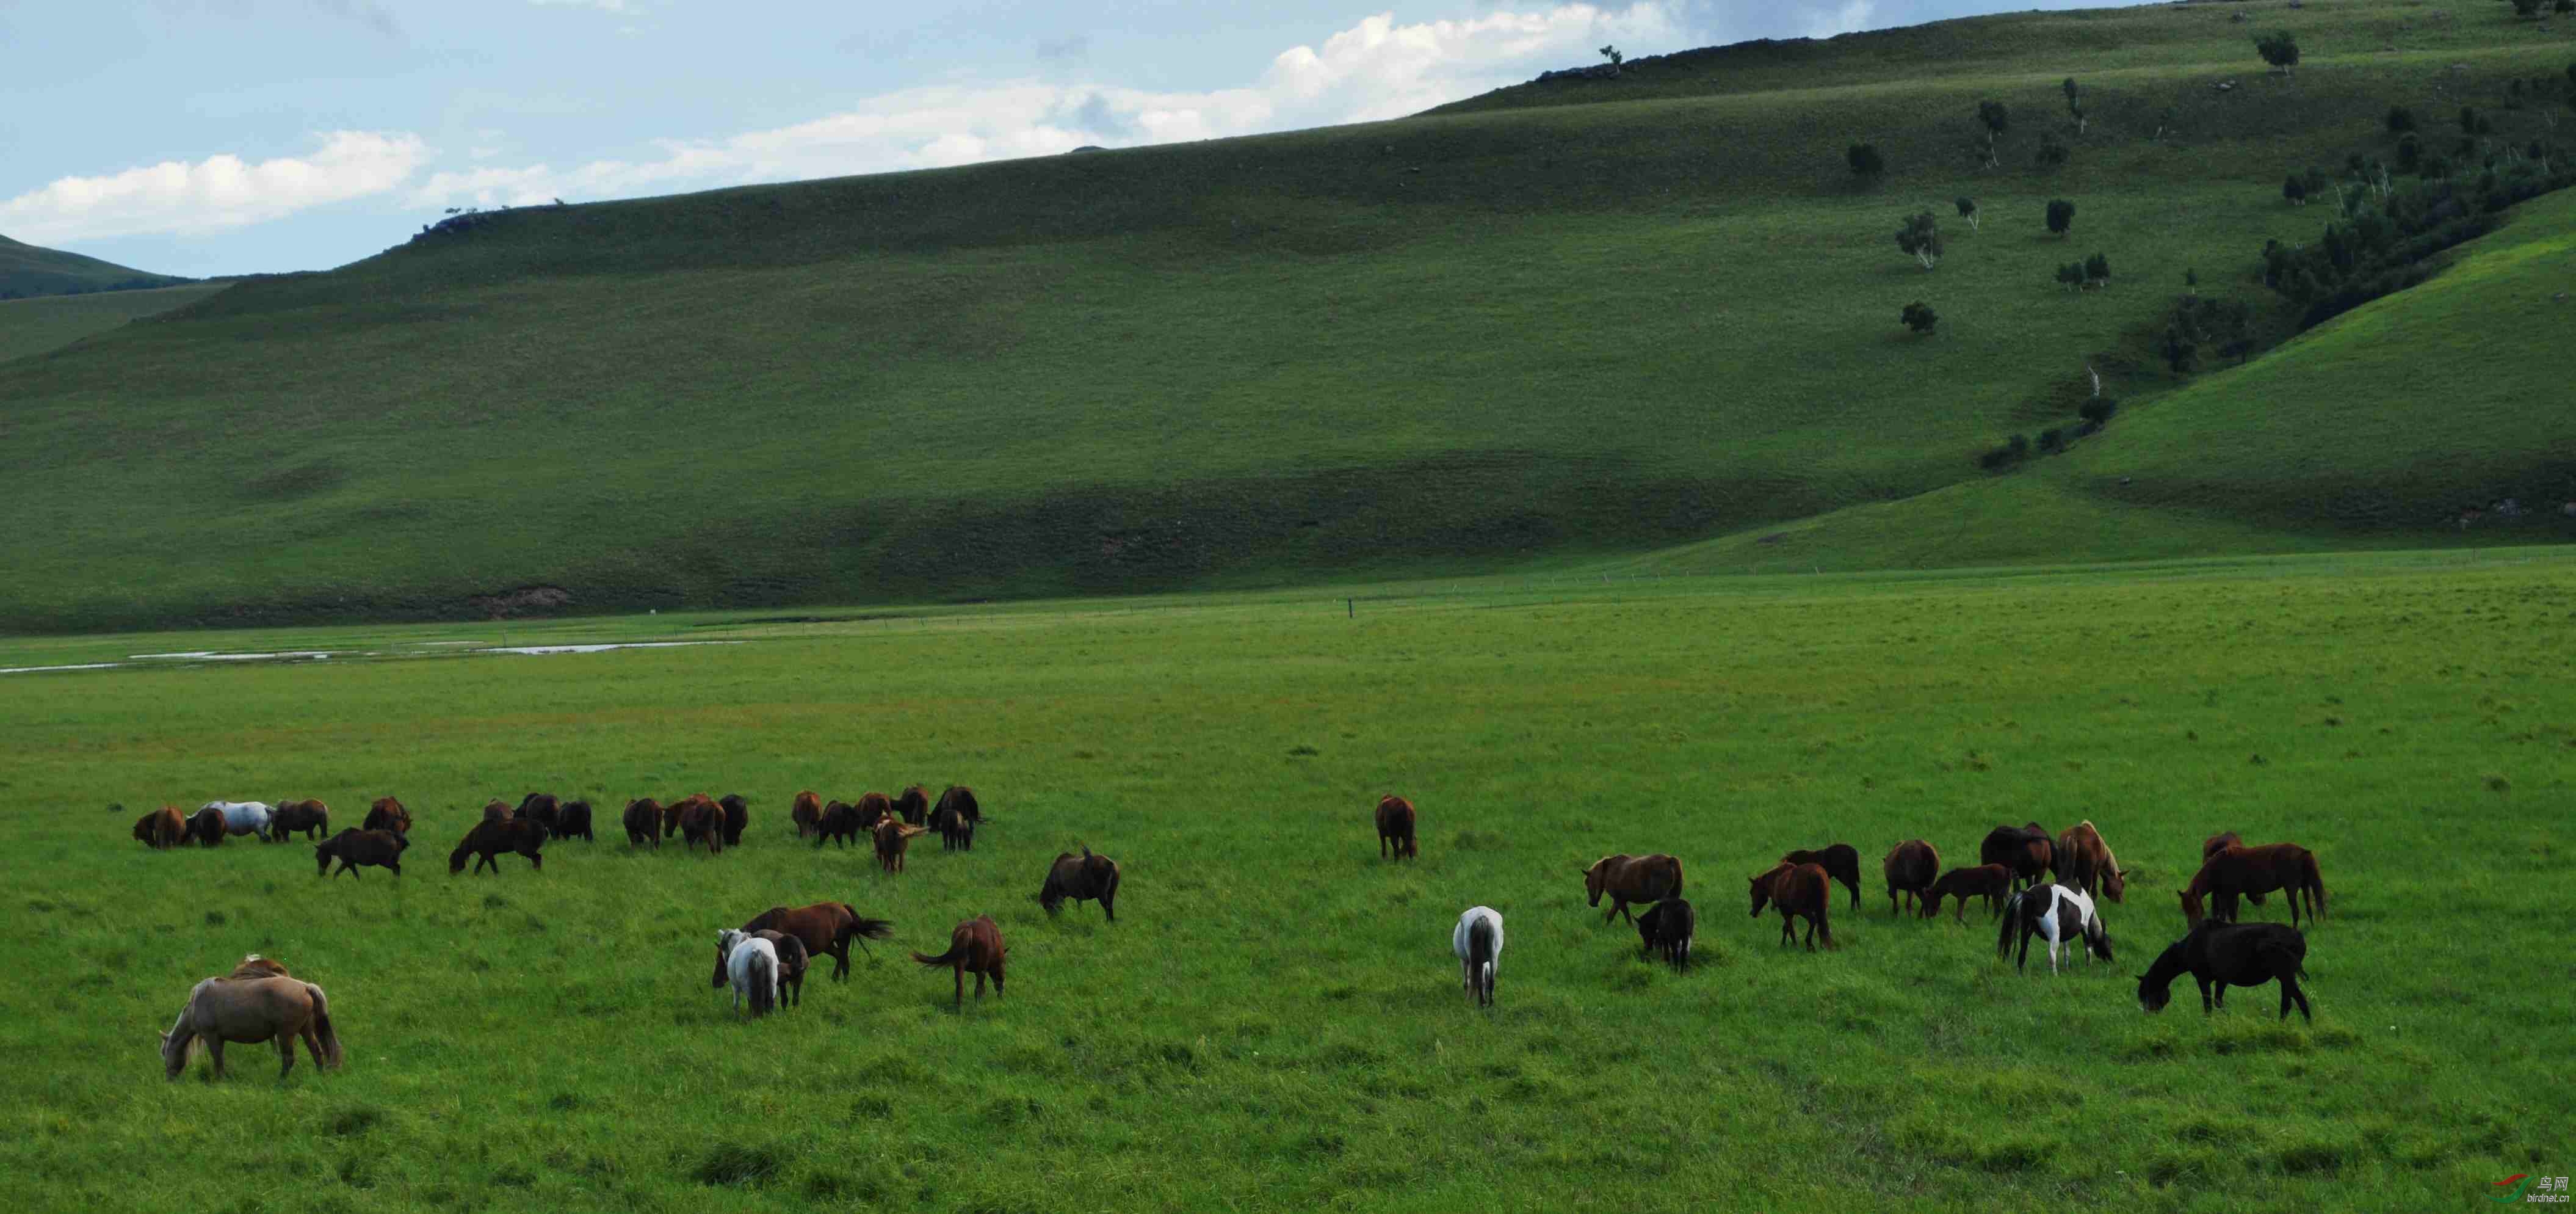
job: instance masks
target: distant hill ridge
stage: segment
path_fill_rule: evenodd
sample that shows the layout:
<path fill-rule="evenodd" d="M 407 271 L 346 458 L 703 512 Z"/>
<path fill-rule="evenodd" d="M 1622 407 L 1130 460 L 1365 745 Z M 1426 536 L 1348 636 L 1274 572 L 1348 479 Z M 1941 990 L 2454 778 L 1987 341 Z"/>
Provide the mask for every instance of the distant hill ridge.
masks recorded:
<path fill-rule="evenodd" d="M 181 285 L 195 280 L 140 271 L 87 256 L 29 245 L 0 235 L 0 300 L 124 290 L 139 290 Z"/>

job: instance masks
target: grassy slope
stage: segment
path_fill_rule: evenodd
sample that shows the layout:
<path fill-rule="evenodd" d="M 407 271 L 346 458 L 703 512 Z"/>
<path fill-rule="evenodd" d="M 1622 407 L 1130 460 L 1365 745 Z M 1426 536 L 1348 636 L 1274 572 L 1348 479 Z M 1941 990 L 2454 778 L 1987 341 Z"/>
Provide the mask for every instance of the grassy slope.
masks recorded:
<path fill-rule="evenodd" d="M 1607 598 L 1511 594 L 1379 604 L 1200 602 L 1160 611 L 1082 609 L 696 630 L 759 644 L 599 655 L 17 676 L 31 693 L 0 699 L 0 847 L 14 858 L 6 963 L 51 979 L 0 987 L 0 1161 L 45 1208 L 223 1210 L 253 1192 L 274 1211 L 913 1208 L 925 1210 L 1653 1209 L 1712 1193 L 1729 1209 L 2456 1209 L 2498 1176 L 2562 1168 L 2576 1087 L 2526 1080 L 2564 1067 L 2563 942 L 2576 927 L 2565 814 L 2576 563 L 2341 558 L 2221 569 L 2001 578 L 1749 579 Z M 2141 893 L 2105 911 L 2120 963 L 2052 977 L 1999 966 L 1981 909 L 1963 927 L 1890 918 L 1874 861 L 1896 839 L 1928 837 L 1955 863 L 2002 817 L 2100 824 Z M 2271 990 L 2237 991 L 2226 1014 L 2139 1012 L 2132 977 L 2180 923 L 2169 890 L 2215 828 L 2317 848 L 2334 899 L 2307 958 L 2316 1023 L 2271 1021 Z M 738 788 L 755 798 L 753 844 L 718 857 L 563 843 L 542 871 L 451 879 L 438 869 L 476 803 L 538 786 L 607 799 Z M 190 984 L 257 949 L 325 986 L 351 1062 L 277 1088 L 273 1053 L 237 1046 L 232 1082 L 163 1084 L 151 1044 Z M 422 813 L 407 877 L 315 882 L 305 846 L 146 853 L 107 804 L 315 794 L 342 816 L 392 790 Z M 897 939 L 785 1018 L 743 1025 L 707 987 L 708 934 L 776 901 L 830 898 L 897 920 Z M 972 781 L 997 818 L 969 856 L 918 847 L 899 878 L 780 837 L 786 796 L 802 786 L 844 795 L 915 779 Z M 1608 850 L 1676 852 L 1701 915 L 1696 973 L 1636 961 L 1634 933 L 1582 906 L 1578 868 Z M 1741 916 L 1742 879 L 1784 849 L 1832 838 L 1869 855 L 1864 912 L 1832 907 L 1838 952 L 1779 951 L 1776 922 Z M 900 956 L 987 910 L 1013 943 L 1010 996 L 949 1014 L 947 983 Z M 1082 839 L 1126 864 L 1118 924 L 1078 907 L 1051 924 L 1028 902 L 1045 859 Z M 1480 901 L 1509 919 L 1496 1011 L 1465 1007 L 1447 941 L 1457 911 Z M 1422 806 L 1422 859 L 1400 868 L 1376 860 L 1365 807 L 1390 788 Z M 221 1126 L 257 1126 L 258 1150 L 181 1149 Z M 333 640 L 222 637 L 228 649 Z"/>
<path fill-rule="evenodd" d="M 54 350 L 119 327 L 134 319 L 161 314 L 224 289 L 229 284 L 213 283 L 160 288 L 0 301 L 0 362 Z"/>
<path fill-rule="evenodd" d="M 2097 249 L 2146 282 L 2198 266 L 2213 290 L 2238 292 L 2264 238 L 2309 239 L 2322 218 L 2277 203 L 2281 166 L 2380 145 L 2376 117 L 2395 99 L 2428 113 L 2560 66 L 2566 50 L 2506 21 L 2462 21 L 2368 50 L 2410 7 L 2359 3 L 2284 15 L 2313 45 L 2296 81 L 2263 78 L 2241 28 L 2198 8 L 2150 8 L 2003 37 L 1974 34 L 1932 76 L 1898 81 L 1863 39 L 1751 91 L 1427 117 L 1365 127 L 513 214 L 468 237 L 426 240 L 325 276 L 244 284 L 165 323 L 0 373 L 11 459 L 39 484 L 0 550 L 16 570 L 0 618 L 17 627 L 460 613 L 469 594 L 553 582 L 593 608 L 1080 593 L 1446 572 L 1646 548 L 1938 489 L 1975 475 L 1968 456 L 2001 434 L 2069 413 L 2084 361 L 2129 367 L 2124 394 L 2157 385 L 2134 354 L 2161 297 L 2148 290 L 2065 297 L 2048 284 L 2055 263 Z M 1964 192 L 1983 198 L 1989 221 L 1927 276 L 1890 247 L 1897 217 Z M 2029 149 L 2068 72 L 2091 85 L 2096 123 L 2064 171 L 2029 170 Z M 1971 172 L 1959 150 L 1976 100 L 1993 94 L 2025 116 L 2001 174 Z M 1877 192 L 1850 190 L 1838 150 L 1856 136 L 1887 147 L 1896 170 Z M 1905 340 L 1893 317 L 1919 296 L 1950 318 L 1938 342 Z M 2055 194 L 2082 200 L 2073 241 L 2040 235 L 2039 210 Z M 2183 111 L 2182 141 L 2146 139 L 2166 105 Z"/>
<path fill-rule="evenodd" d="M 126 285 L 141 282 L 157 287 L 186 283 L 187 279 L 144 272 L 82 255 L 39 247 L 0 237 L 0 295 L 38 297 L 73 292 L 137 289 Z"/>

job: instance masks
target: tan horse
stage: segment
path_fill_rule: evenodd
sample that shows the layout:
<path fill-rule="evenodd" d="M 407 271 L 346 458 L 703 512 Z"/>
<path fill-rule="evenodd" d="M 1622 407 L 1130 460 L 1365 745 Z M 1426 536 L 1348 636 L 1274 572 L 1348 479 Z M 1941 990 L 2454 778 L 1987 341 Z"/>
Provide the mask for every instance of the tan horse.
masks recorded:
<path fill-rule="evenodd" d="M 211 1057 L 215 1077 L 226 1077 L 223 1050 L 226 1043 L 253 1043 L 275 1040 L 281 1056 L 281 1081 L 293 1070 L 295 1041 L 301 1037 L 316 1066 L 335 1069 L 342 1063 L 342 1049 L 330 1022 L 323 990 L 293 977 L 210 978 L 197 983 L 171 1029 L 160 1034 L 166 1077 L 176 1081 L 194 1058 L 201 1041 Z M 244 971 L 261 958 L 245 958 Z"/>

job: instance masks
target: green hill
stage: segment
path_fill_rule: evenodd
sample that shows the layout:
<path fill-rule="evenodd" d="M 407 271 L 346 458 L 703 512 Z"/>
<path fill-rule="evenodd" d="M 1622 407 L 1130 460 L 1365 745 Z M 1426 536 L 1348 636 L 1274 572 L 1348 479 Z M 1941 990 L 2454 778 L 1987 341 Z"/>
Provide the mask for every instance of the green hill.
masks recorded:
<path fill-rule="evenodd" d="M 191 283 L 186 285 L 139 290 L 123 290 L 0 301 L 0 362 L 53 350 L 113 329 L 135 319 L 160 314 L 225 289 L 228 283 Z"/>
<path fill-rule="evenodd" d="M 0 301 L 58 295 L 160 288 L 189 283 L 189 279 L 140 271 L 82 255 L 28 245 L 0 236 Z"/>
<path fill-rule="evenodd" d="M 474 613 L 512 590 L 561 587 L 574 610 L 1099 593 L 1576 564 L 1781 527 L 1857 507 L 1997 491 L 1974 457 L 2006 434 L 2072 422 L 2092 364 L 2130 411 L 2078 452 L 2000 479 L 2016 488 L 2062 478 L 2169 413 L 2179 448 L 2242 448 L 2199 464 L 2204 481 L 2368 455 L 2443 499 L 2524 475 L 2476 446 L 2359 452 L 2360 437 L 2155 400 L 2180 383 L 2152 355 L 2186 267 L 2209 296 L 2244 300 L 2267 341 L 2296 318 L 2259 280 L 2264 242 L 2315 243 L 2327 213 L 2281 201 L 2284 170 L 2395 154 L 2382 115 L 2408 105 L 2442 154 L 2461 103 L 2491 114 L 2494 147 L 2547 136 L 2556 93 L 2519 109 L 2513 80 L 2565 79 L 2567 40 L 2484 5 L 2447 20 L 2395 0 L 2263 12 L 2307 49 L 2295 77 L 2266 74 L 2235 4 L 2032 15 L 1648 61 L 1611 84 L 1528 85 L 1413 119 L 1292 134 L 471 217 L 334 273 L 255 282 L 50 357 L 0 366 L 4 448 L 26 489 L 0 553 L 20 575 L 0 598 L 0 623 L 25 629 Z M 2173 499 L 2119 498 L 2196 552 L 2351 543 L 2353 523 L 2232 480 Z M 2553 366 L 2549 343 L 2496 332 L 2421 358 L 2483 369 L 2506 351 Z M 1941 215 L 1949 255 L 1928 274 L 1893 246 L 1899 219 L 1927 207 Z M 2363 539 L 2429 543 L 2453 533 L 2411 506 L 2390 509 Z M 1977 165 L 1976 105 L 1993 97 L 2016 115 L 1995 169 Z M 2118 286 L 2070 295 L 2051 281 L 2057 265 L 2101 251 Z M 1856 187 L 1842 149 L 1865 139 L 1887 153 L 1885 180 Z M 2046 560 L 2132 556 L 2118 539 L 2077 537 Z M 1895 320 L 1917 298 L 1945 317 L 1936 337 L 1913 338 Z M 2445 400 L 2390 387 L 2376 406 L 2399 418 Z M 2058 196 L 2080 204 L 2071 235 L 2049 236 L 2041 213 Z M 2074 132 L 2059 82 L 2082 81 L 2090 124 Z M 2062 167 L 2036 163 L 2042 131 L 2071 149 Z M 1895 539 L 1872 558 L 1906 564 L 1915 553 Z M 2255 367 L 2194 386 L 2220 396 Z M 1948 204 L 1980 199 L 1975 232 Z"/>

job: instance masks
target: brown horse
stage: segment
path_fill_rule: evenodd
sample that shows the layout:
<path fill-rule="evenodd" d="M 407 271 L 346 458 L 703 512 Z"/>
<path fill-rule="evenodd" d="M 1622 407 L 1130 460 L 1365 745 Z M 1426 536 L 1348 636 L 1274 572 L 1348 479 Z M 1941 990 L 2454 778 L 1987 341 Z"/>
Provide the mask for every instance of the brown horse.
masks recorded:
<path fill-rule="evenodd" d="M 2064 831 L 2054 845 L 2054 867 L 2059 880 L 2092 896 L 2106 897 L 2113 902 L 2123 902 L 2126 873 L 2094 825 L 2087 819 Z"/>
<path fill-rule="evenodd" d="M 2187 924 L 2196 925 L 2204 919 L 2203 897 L 2215 894 L 2214 919 L 2225 922 L 2237 921 L 2237 896 L 2287 890 L 2292 926 L 2298 925 L 2303 893 L 2310 919 L 2321 919 L 2327 895 L 2314 854 L 2303 847 L 2287 842 L 2254 847 L 2230 846 L 2209 857 L 2179 896 Z"/>
<path fill-rule="evenodd" d="M 221 845 L 228 835 L 222 810 L 206 806 L 187 819 L 186 830 L 187 837 L 196 840 L 201 846 L 212 847 Z"/>
<path fill-rule="evenodd" d="M 276 1041 L 281 1057 L 281 1081 L 293 1070 L 295 1043 L 300 1037 L 318 1067 L 335 1068 L 342 1063 L 342 1049 L 330 1022 L 325 995 L 320 987 L 290 977 L 208 978 L 195 985 L 172 1027 L 160 1035 L 166 1076 L 174 1081 L 182 1074 L 202 1043 L 210 1056 L 215 1077 L 225 1077 L 224 1044 Z"/>
<path fill-rule="evenodd" d="M 779 981 L 789 992 L 788 1006 L 801 1006 L 801 986 L 810 963 L 810 954 L 801 939 L 794 935 L 774 930 L 762 930 L 749 933 L 754 937 L 769 940 L 780 961 Z M 724 985 L 721 980 L 716 985 Z"/>
<path fill-rule="evenodd" d="M 2204 841 L 2203 853 L 2204 861 L 2230 846 L 2242 846 L 2243 842 L 2238 832 L 2228 831 L 2210 837 Z M 2266 894 L 2259 892 L 2248 892 L 2245 896 L 2246 900 L 2257 906 L 2263 906 L 2266 902 Z"/>
<path fill-rule="evenodd" d="M 793 908 L 774 906 L 756 916 L 741 929 L 753 933 L 773 931 L 796 937 L 810 954 L 831 956 L 836 962 L 835 979 L 846 979 L 850 969 L 848 946 L 855 939 L 865 951 L 865 940 L 888 938 L 892 922 L 859 916 L 848 903 L 828 902 Z"/>
<path fill-rule="evenodd" d="M 662 817 L 662 807 L 655 798 L 645 797 L 630 801 L 623 813 L 622 824 L 629 841 L 630 848 L 649 841 L 657 850 L 661 842 L 660 824 Z"/>
<path fill-rule="evenodd" d="M 962 785 L 949 785 L 937 800 L 937 808 L 947 810 L 972 827 L 980 827 L 987 821 L 974 790 L 970 787 Z"/>
<path fill-rule="evenodd" d="M 818 826 L 822 815 L 822 804 L 818 794 L 811 790 L 797 792 L 792 799 L 790 819 L 799 839 L 803 838 Z"/>
<path fill-rule="evenodd" d="M 941 836 L 945 850 L 972 850 L 976 821 L 965 814 L 953 803 L 951 798 L 943 797 L 937 808 L 929 812 L 927 824 L 929 829 L 937 831 Z"/>
<path fill-rule="evenodd" d="M 1937 849 L 1924 840 L 1914 839 L 1897 844 L 1883 860 L 1882 869 L 1891 903 L 1891 914 L 1896 915 L 1914 907 L 1928 893 L 1940 874 L 1940 859 Z M 1901 907 L 1899 899 L 1900 891 L 1905 897 Z"/>
<path fill-rule="evenodd" d="M 406 835 L 412 824 L 411 818 L 403 804 L 395 797 L 388 796 L 375 799 L 361 829 L 367 830 L 387 830 Z"/>
<path fill-rule="evenodd" d="M 522 800 L 513 812 L 514 818 L 536 822 L 547 831 L 549 838 L 554 836 L 559 827 L 560 801 L 554 794 L 540 792 L 531 792 L 524 795 Z"/>
<path fill-rule="evenodd" d="M 482 811 L 481 822 L 505 822 L 512 819 L 513 807 L 499 799 L 495 798 L 487 802 Z"/>
<path fill-rule="evenodd" d="M 1797 850 L 1784 854 L 1781 861 L 1793 864 L 1816 864 L 1824 869 L 1831 878 L 1849 889 L 1852 909 L 1856 914 L 1860 905 L 1859 876 L 1859 853 L 1848 844 L 1834 843 L 1817 850 Z"/>
<path fill-rule="evenodd" d="M 700 792 L 687 795 L 664 804 L 662 836 L 666 839 L 679 832 L 685 817 L 692 808 L 703 805 L 706 811 L 714 813 L 720 822 L 722 810 L 708 794 Z"/>
<path fill-rule="evenodd" d="M 976 995 L 981 999 L 987 975 L 991 978 L 997 999 L 1002 996 L 1007 952 L 996 923 L 987 915 L 959 923 L 953 930 L 951 948 L 935 958 L 913 951 L 912 958 L 925 966 L 950 966 L 954 972 L 956 981 L 955 1005 L 962 1009 L 965 973 L 976 974 Z"/>
<path fill-rule="evenodd" d="M 1964 924 L 1964 906 L 1970 898 L 1982 896 L 1988 899 L 1990 918 L 2000 911 L 2001 899 L 2013 891 L 2014 873 L 2010 867 L 1999 863 L 1953 869 L 1945 873 L 1933 884 L 1922 905 L 1922 918 L 1934 917 L 1944 896 L 1956 900 L 1954 920 Z"/>
<path fill-rule="evenodd" d="M 1605 856 L 1583 871 L 1589 905 L 1598 907 L 1606 894 L 1612 901 L 1611 910 L 1605 914 L 1605 923 L 1624 915 L 1633 926 L 1635 916 L 1626 910 L 1629 904 L 1649 905 L 1667 898 L 1678 897 L 1683 894 L 1683 870 L 1680 860 L 1668 854 L 1658 853 L 1641 856 L 1618 854 Z"/>
<path fill-rule="evenodd" d="M 1377 804 L 1375 810 L 1375 824 L 1380 843 L 1382 860 L 1388 858 L 1391 850 L 1393 859 L 1418 858 L 1416 835 L 1417 818 L 1415 808 L 1410 800 L 1388 793 Z"/>
<path fill-rule="evenodd" d="M 291 976 L 287 968 L 279 961 L 254 953 L 246 955 L 227 977 L 234 980 Z"/>
<path fill-rule="evenodd" d="M 918 784 L 907 786 L 892 803 L 892 811 L 905 823 L 915 825 L 926 825 L 931 805 L 925 786 Z"/>
<path fill-rule="evenodd" d="M 679 829 L 687 847 L 695 847 L 703 844 L 711 855 L 721 854 L 724 848 L 725 814 L 720 804 L 701 795 L 689 798 L 679 805 Z"/>
<path fill-rule="evenodd" d="M 864 831 L 872 830 L 874 823 L 862 824 L 857 807 L 835 799 L 824 806 L 817 822 L 813 847 L 819 850 L 827 840 L 844 849 Z"/>
<path fill-rule="evenodd" d="M 596 842 L 592 827 L 593 808 L 586 799 L 576 799 L 561 803 L 557 821 L 553 827 L 556 837 L 567 839 L 580 836 L 585 842 Z"/>
<path fill-rule="evenodd" d="M 748 800 L 739 794 L 728 794 L 717 801 L 724 815 L 724 842 L 727 847 L 739 846 L 742 836 L 748 825 Z"/>
<path fill-rule="evenodd" d="M 166 805 L 160 809 L 146 814 L 136 822 L 133 834 L 136 839 L 157 850 L 177 847 L 186 841 L 189 833 L 188 821 L 176 807 Z"/>
<path fill-rule="evenodd" d="M 890 813 L 877 823 L 872 832 L 876 855 L 881 868 L 887 872 L 899 873 L 905 869 L 905 856 L 911 838 L 927 832 L 927 828 L 906 823 Z"/>
<path fill-rule="evenodd" d="M 281 800 L 272 809 L 270 842 L 284 842 L 289 832 L 304 832 L 309 843 L 329 834 L 328 806 L 320 799 Z"/>
<path fill-rule="evenodd" d="M 530 821 L 515 821 L 505 817 L 478 822 L 450 854 L 450 875 L 463 873 L 468 855 L 476 857 L 474 868 L 478 874 L 488 865 L 494 873 L 498 873 L 497 854 L 514 852 L 528 859 L 534 868 L 542 869 L 541 848 L 545 838 L 543 828 Z"/>
<path fill-rule="evenodd" d="M 408 845 L 407 837 L 390 831 L 365 831 L 347 829 L 316 846 L 317 876 L 338 875 L 330 869 L 335 859 L 340 865 L 338 871 L 359 878 L 355 870 L 361 866 L 387 867 L 398 879 L 401 874 L 400 857 Z"/>
<path fill-rule="evenodd" d="M 1118 863 L 1106 856 L 1095 854 L 1084 844 L 1079 856 L 1072 853 L 1060 853 L 1050 867 L 1036 900 L 1051 918 L 1056 915 L 1064 900 L 1097 900 L 1102 907 L 1106 922 L 1114 923 L 1114 902 L 1122 877 L 1122 871 Z"/>
<path fill-rule="evenodd" d="M 1980 842 L 1979 865 L 2001 864 L 2012 870 L 2015 886 L 2040 883 L 2042 874 L 2051 871 L 2054 865 L 2054 847 L 2050 833 L 2033 821 L 2022 827 L 1998 825 Z"/>
<path fill-rule="evenodd" d="M 1819 933 L 1826 948 L 1834 948 L 1827 917 L 1830 903 L 1829 874 L 1816 863 L 1791 863 L 1784 860 L 1773 868 L 1750 879 L 1751 916 L 1757 920 L 1767 905 L 1776 904 L 1782 916 L 1782 946 L 1794 942 L 1794 917 L 1804 917 L 1810 922 L 1805 942 L 1809 951 L 1815 951 Z"/>

